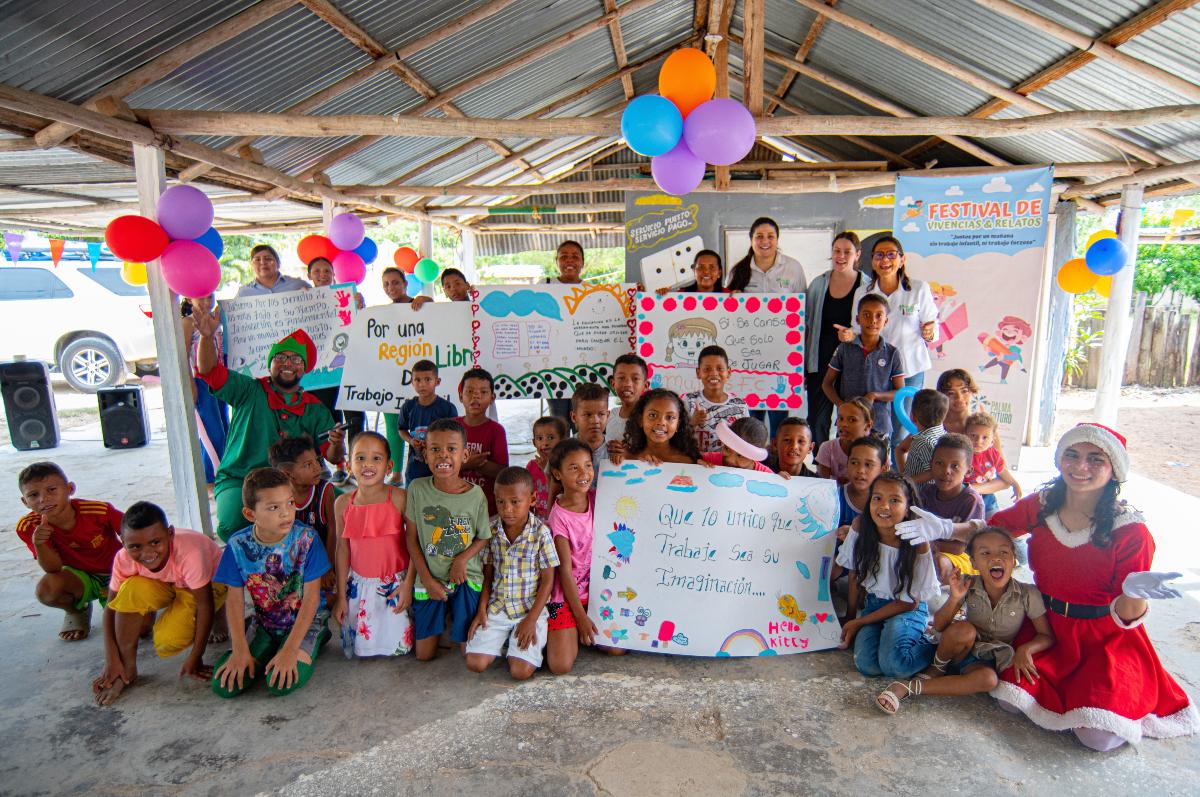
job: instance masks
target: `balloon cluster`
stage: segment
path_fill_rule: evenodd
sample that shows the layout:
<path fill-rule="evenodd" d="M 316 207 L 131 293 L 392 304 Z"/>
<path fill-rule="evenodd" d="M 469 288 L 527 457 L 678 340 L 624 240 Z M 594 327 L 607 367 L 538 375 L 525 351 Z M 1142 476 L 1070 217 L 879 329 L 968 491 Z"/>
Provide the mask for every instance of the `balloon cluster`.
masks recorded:
<path fill-rule="evenodd" d="M 1083 258 L 1075 258 L 1064 263 L 1057 275 L 1057 282 L 1060 288 L 1068 293 L 1079 294 L 1094 290 L 1102 296 L 1107 297 L 1111 290 L 1112 277 L 1129 263 L 1129 251 L 1112 230 L 1102 230 L 1093 234 L 1088 240 Z"/>
<path fill-rule="evenodd" d="M 673 195 L 683 195 L 695 189 L 703 179 L 707 164 L 728 165 L 741 160 L 753 147 L 757 134 L 753 115 L 741 104 L 729 98 L 711 98 L 717 84 L 714 64 L 702 50 L 684 47 L 669 56 L 659 72 L 659 95 L 645 95 L 634 98 L 622 113 L 621 129 L 628 146 L 637 153 L 651 158 L 651 174 L 660 189 Z"/>
<path fill-rule="evenodd" d="M 224 250 L 223 239 L 212 226 L 214 211 L 212 203 L 202 191 L 189 185 L 176 185 L 164 191 L 160 196 L 157 210 L 158 222 L 139 215 L 127 215 L 116 218 L 106 227 L 105 240 L 110 250 L 125 262 L 122 268 L 122 277 L 131 284 L 141 285 L 147 282 L 146 263 L 161 257 L 161 272 L 165 282 L 174 293 L 191 298 L 206 296 L 217 289 L 221 277 L 219 259 Z"/>
<path fill-rule="evenodd" d="M 297 247 L 298 258 L 306 265 L 319 258 L 327 259 L 333 266 L 335 281 L 359 284 L 365 279 L 367 266 L 378 258 L 378 245 L 366 236 L 364 223 L 354 213 L 342 213 L 331 220 L 326 235 L 311 235 L 301 239 Z"/>
<path fill-rule="evenodd" d="M 407 294 L 414 295 L 421 292 L 427 284 L 436 281 L 440 272 L 440 268 L 436 262 L 430 258 L 422 258 L 413 248 L 405 246 L 398 248 L 394 255 L 394 260 L 396 267 L 401 269 L 406 275 Z"/>

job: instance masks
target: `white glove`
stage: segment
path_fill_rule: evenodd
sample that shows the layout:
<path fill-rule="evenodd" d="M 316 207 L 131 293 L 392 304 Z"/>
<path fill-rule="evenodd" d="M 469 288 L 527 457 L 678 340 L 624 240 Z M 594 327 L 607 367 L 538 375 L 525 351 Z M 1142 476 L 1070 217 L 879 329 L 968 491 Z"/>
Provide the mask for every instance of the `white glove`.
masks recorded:
<path fill-rule="evenodd" d="M 911 511 L 917 515 L 917 519 L 903 521 L 896 524 L 895 528 L 897 536 L 915 546 L 940 540 L 951 539 L 954 533 L 954 523 L 918 507 L 911 507 Z"/>
<path fill-rule="evenodd" d="M 1164 599 L 1181 597 L 1181 593 L 1172 587 L 1166 585 L 1166 582 L 1182 577 L 1180 572 L 1162 572 L 1144 571 L 1140 572 L 1129 573 L 1125 578 L 1122 585 L 1122 593 L 1129 598 L 1138 599 Z"/>

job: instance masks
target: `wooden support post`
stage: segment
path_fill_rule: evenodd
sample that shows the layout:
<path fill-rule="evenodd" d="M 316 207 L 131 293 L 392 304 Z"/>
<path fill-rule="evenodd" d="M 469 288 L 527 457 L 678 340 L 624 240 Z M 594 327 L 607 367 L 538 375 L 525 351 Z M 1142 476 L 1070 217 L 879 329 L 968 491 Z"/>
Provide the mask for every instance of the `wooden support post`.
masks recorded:
<path fill-rule="evenodd" d="M 711 0 L 709 26 L 711 31 L 713 27 L 713 17 L 716 16 L 717 33 L 721 38 L 717 44 L 713 58 L 716 76 L 716 85 L 714 96 L 718 98 L 729 98 L 729 28 L 735 0 Z M 718 191 L 727 190 L 730 184 L 731 173 L 728 166 L 715 166 L 714 171 L 714 183 Z"/>
<path fill-rule="evenodd" d="M 418 231 L 418 252 L 422 258 L 433 258 L 433 245 L 432 224 L 428 219 L 424 219 L 419 222 Z M 422 291 L 423 295 L 433 296 L 433 286 L 425 285 Z"/>
<path fill-rule="evenodd" d="M 1131 331 L 1130 309 L 1135 271 L 1143 194 L 1143 187 L 1139 184 L 1130 184 L 1123 189 L 1118 234 L 1120 239 L 1130 253 L 1131 263 L 1114 276 L 1105 318 L 1095 410 L 1098 421 L 1109 426 L 1116 424 L 1125 359 Z"/>
<path fill-rule="evenodd" d="M 743 101 L 754 117 L 758 118 L 763 116 L 764 110 L 763 98 L 764 94 L 764 0 L 743 0 L 743 19 L 744 39 L 742 48 L 743 52 Z"/>
<path fill-rule="evenodd" d="M 162 276 L 159 261 L 147 264 L 147 275 L 164 409 L 170 467 L 169 478 L 174 488 L 176 510 L 172 519 L 177 526 L 200 531 L 211 537 L 213 531 L 198 441 L 195 409 L 191 388 L 192 377 L 184 342 L 176 296 L 171 292 Z M 152 146 L 135 144 L 133 150 L 141 215 L 155 220 L 158 198 L 166 186 L 164 152 Z"/>
<path fill-rule="evenodd" d="M 461 253 L 459 265 L 469 283 L 474 285 L 477 277 L 477 272 L 475 264 L 476 252 L 476 234 L 474 228 L 464 227 L 461 231 Z"/>

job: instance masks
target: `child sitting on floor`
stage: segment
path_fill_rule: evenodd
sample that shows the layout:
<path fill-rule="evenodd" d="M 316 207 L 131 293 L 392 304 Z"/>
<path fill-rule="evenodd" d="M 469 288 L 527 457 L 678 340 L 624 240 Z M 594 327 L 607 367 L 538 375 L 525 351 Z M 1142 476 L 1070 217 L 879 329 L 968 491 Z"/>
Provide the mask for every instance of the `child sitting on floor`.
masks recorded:
<path fill-rule="evenodd" d="M 794 476 L 815 478 L 819 475 L 805 464 L 812 449 L 812 431 L 806 419 L 795 417 L 786 417 L 778 425 L 770 454 L 766 463 L 768 467 L 777 472 L 786 472 Z"/>
<path fill-rule="evenodd" d="M 413 605 L 416 658 L 425 662 L 437 656 L 438 641 L 446 627 L 449 614 L 451 640 L 465 645 L 471 623 L 479 606 L 483 575 L 478 555 L 491 536 L 486 498 L 481 488 L 465 479 L 461 472 L 467 460 L 467 432 L 457 420 L 442 419 L 432 422 L 426 433 L 426 459 L 433 476 L 418 479 L 409 485 L 405 513 L 407 542 L 411 564 L 416 570 Z M 482 382 L 482 377 L 472 377 L 473 381 Z"/>
<path fill-rule="evenodd" d="M 324 478 L 324 470 L 317 450 L 311 438 L 305 435 L 293 438 L 282 438 L 268 449 L 268 464 L 286 474 L 292 487 L 297 520 L 315 530 L 325 546 L 328 559 L 333 562 L 337 539 L 334 520 L 334 503 L 337 491 L 328 479 Z M 332 594 L 337 583 L 336 575 L 332 570 L 323 578 L 322 587 L 327 593 Z"/>
<path fill-rule="evenodd" d="M 839 510 L 838 526 L 836 530 L 835 561 L 831 569 L 830 582 L 838 580 L 845 571 L 836 560 L 836 555 L 855 523 L 866 507 L 870 486 L 883 471 L 887 464 L 888 444 L 880 438 L 869 435 L 854 440 L 850 445 L 847 467 L 847 482 L 838 488 Z"/>
<path fill-rule="evenodd" d="M 290 481 L 280 470 L 259 467 L 248 474 L 243 484 L 243 516 L 252 524 L 229 537 L 213 581 L 229 586 L 225 606 L 233 649 L 218 658 L 212 680 L 212 690 L 221 697 L 232 698 L 243 692 L 260 673 L 266 673 L 269 693 L 279 696 L 303 687 L 313 675 L 316 655 L 330 636 L 320 582 L 331 567 L 322 542 L 313 528 L 296 521 Z M 248 627 L 245 623 L 244 589 L 250 592 L 254 613 Z"/>
<path fill-rule="evenodd" d="M 948 406 L 948 398 L 935 390 L 924 389 L 917 392 L 913 398 L 911 410 L 912 419 L 918 429 L 918 433 L 911 436 L 904 446 L 897 451 L 897 458 L 902 467 L 902 472 L 917 484 L 923 484 L 932 478 L 930 467 L 934 448 L 938 440 L 947 433 L 942 425 Z"/>
<path fill-rule="evenodd" d="M 25 467 L 18 476 L 21 501 L 30 511 L 16 523 L 17 536 L 25 543 L 44 573 L 34 590 L 40 604 L 64 610 L 65 614 L 58 637 L 65 641 L 80 641 L 90 634 L 92 600 L 105 606 L 113 559 L 122 547 L 119 534 L 123 514 L 107 502 L 71 498 L 76 488 L 58 465 L 52 462 L 35 462 Z"/>
<path fill-rule="evenodd" d="M 716 436 L 721 445 L 721 451 L 702 453 L 700 463 L 712 466 L 722 466 L 768 473 L 775 473 L 763 463 L 769 454 L 765 446 L 769 440 L 767 428 L 763 422 L 751 417 L 743 417 L 736 420 L 731 424 L 722 421 L 716 428 Z M 791 474 L 783 471 L 780 475 L 787 479 L 791 479 Z"/>
<path fill-rule="evenodd" d="M 853 646 L 855 666 L 861 674 L 871 677 L 907 678 L 927 667 L 932 659 L 933 645 L 923 636 L 928 617 L 926 601 L 940 594 L 927 542 L 915 546 L 897 535 L 896 524 L 915 517 L 910 511 L 917 501 L 915 487 L 910 480 L 893 471 L 878 476 L 869 489 L 866 511 L 858 519 L 858 528 L 849 532 L 837 555 L 837 562 L 851 572 L 841 648 Z M 865 591 L 866 598 L 859 615 L 861 596 Z"/>
<path fill-rule="evenodd" d="M 636 459 L 655 466 L 664 462 L 691 464 L 696 464 L 700 455 L 684 403 L 675 392 L 665 389 L 654 389 L 643 394 L 636 404 L 626 428 L 624 442 L 624 454 L 610 452 L 610 460 L 619 465 L 623 458 Z"/>
<path fill-rule="evenodd" d="M 846 469 L 851 442 L 871 433 L 873 421 L 873 411 L 870 402 L 862 398 L 850 398 L 837 405 L 836 438 L 823 443 L 819 449 L 815 458 L 820 478 L 832 478 L 843 484 L 847 481 Z"/>
<path fill-rule="evenodd" d="M 412 601 L 415 570 L 409 566 L 409 555 L 404 530 L 406 491 L 384 482 L 392 467 L 387 439 L 374 432 L 364 431 L 355 436 L 351 444 L 350 467 L 357 484 L 354 492 L 338 496 L 334 512 L 337 522 L 337 542 L 335 560 L 338 589 L 332 615 L 341 627 L 341 644 L 346 658 L 406 655 L 413 647 L 414 633 L 408 611 Z"/>
<path fill-rule="evenodd" d="M 896 714 L 902 698 L 911 695 L 966 695 L 988 692 L 997 686 L 999 673 L 1012 666 L 1017 684 L 1024 678 L 1032 682 L 1039 676 L 1032 656 L 1053 646 L 1055 641 L 1041 593 L 1035 586 L 1012 580 L 1012 572 L 1016 563 L 1012 539 L 1006 531 L 991 527 L 974 531 L 965 546 L 978 576 L 969 576 L 953 572 L 950 583 L 950 599 L 935 614 L 933 627 L 942 634 L 930 667 L 917 680 L 893 682 L 877 699 L 877 706 L 887 714 Z M 1013 643 L 1027 618 L 1037 633 L 1029 641 L 1014 650 Z M 954 620 L 965 601 L 966 620 Z"/>
<path fill-rule="evenodd" d="M 465 445 L 466 461 L 462 464 L 461 479 L 480 487 L 486 497 L 489 516 L 496 514 L 493 487 L 494 478 L 508 463 L 509 454 L 505 428 L 499 423 L 487 416 L 494 403 L 494 379 L 488 371 L 480 368 L 472 368 L 463 375 L 459 387 L 459 395 L 463 405 L 464 415 L 458 419 L 465 431 Z M 427 461 L 427 464 L 432 472 L 432 465 Z"/>
<path fill-rule="evenodd" d="M 467 669 L 480 674 L 500 655 L 506 644 L 509 672 L 515 680 L 527 680 L 541 665 L 547 640 L 548 613 L 546 609 L 559 560 L 550 531 L 544 522 L 530 511 L 533 499 L 533 483 L 527 470 L 509 466 L 496 477 L 496 496 L 498 516 L 492 527 L 492 534 L 481 554 L 483 565 L 483 587 L 475 617 L 471 625 L 465 650 Z"/>
<path fill-rule="evenodd" d="M 973 453 L 969 439 L 958 433 L 948 433 L 939 439 L 934 449 L 931 467 L 932 479 L 920 487 L 918 492 L 922 508 L 940 517 L 955 523 L 964 523 L 974 520 L 982 520 L 984 516 L 982 499 L 973 489 L 963 483 Z M 946 585 L 953 570 L 969 575 L 976 575 L 965 552 L 965 544 L 957 540 L 939 540 L 934 545 L 939 581 Z"/>
<path fill-rule="evenodd" d="M 535 456 L 527 463 L 526 467 L 533 481 L 534 498 L 533 511 L 536 516 L 543 519 L 547 517 L 550 508 L 548 470 L 550 453 L 557 444 L 568 437 L 568 428 L 565 420 L 556 416 L 543 416 L 535 421 L 532 428 Z"/>
<path fill-rule="evenodd" d="M 722 421 L 730 422 L 750 414 L 745 399 L 727 393 L 725 389 L 731 375 L 727 353 L 720 345 L 708 345 L 700 351 L 697 360 L 696 375 L 703 389 L 683 394 L 682 399 L 693 427 L 699 451 L 705 453 L 720 451 L 721 445 L 716 436 L 716 429 Z"/>
<path fill-rule="evenodd" d="M 1018 501 L 1024 496 L 1020 485 L 1007 467 L 998 445 L 997 424 L 994 418 L 987 413 L 979 412 L 968 417 L 966 423 L 966 433 L 973 445 L 974 453 L 966 480 L 983 497 L 985 516 L 990 518 L 998 506 L 995 494 L 1008 487 L 1012 488 L 1013 500 Z"/>
<path fill-rule="evenodd" d="M 608 384 L 621 403 L 618 411 L 610 414 L 605 436 L 611 452 L 622 447 L 626 424 L 638 399 L 646 389 L 648 382 L 648 367 L 644 359 L 632 353 L 621 354 L 615 361 L 613 374 Z"/>
<path fill-rule="evenodd" d="M 190 648 L 179 675 L 209 682 L 213 670 L 204 665 L 203 658 L 216 617 L 225 600 L 227 587 L 212 582 L 222 554 L 220 546 L 202 533 L 170 526 L 162 509 L 153 503 L 139 500 L 124 513 L 122 524 L 122 548 L 114 558 L 104 618 L 105 669 L 92 685 L 97 704 L 110 705 L 136 680 L 138 640 L 148 621 L 153 623 L 153 647 L 160 658 L 172 657 Z M 220 622 L 218 636 L 226 635 L 226 623 Z"/>

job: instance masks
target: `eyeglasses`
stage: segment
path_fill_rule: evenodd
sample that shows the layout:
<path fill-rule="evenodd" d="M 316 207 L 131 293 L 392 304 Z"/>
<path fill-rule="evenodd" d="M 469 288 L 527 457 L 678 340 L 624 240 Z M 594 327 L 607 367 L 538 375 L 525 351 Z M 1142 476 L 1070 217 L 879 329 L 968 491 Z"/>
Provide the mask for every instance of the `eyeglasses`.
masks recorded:
<path fill-rule="evenodd" d="M 877 252 L 873 253 L 872 258 L 875 261 L 885 261 L 894 262 L 903 256 L 902 253 L 894 251 L 887 252 Z"/>
<path fill-rule="evenodd" d="M 282 353 L 276 355 L 273 359 L 274 362 L 285 363 L 290 363 L 303 365 L 305 361 L 303 357 L 299 355 Z"/>

